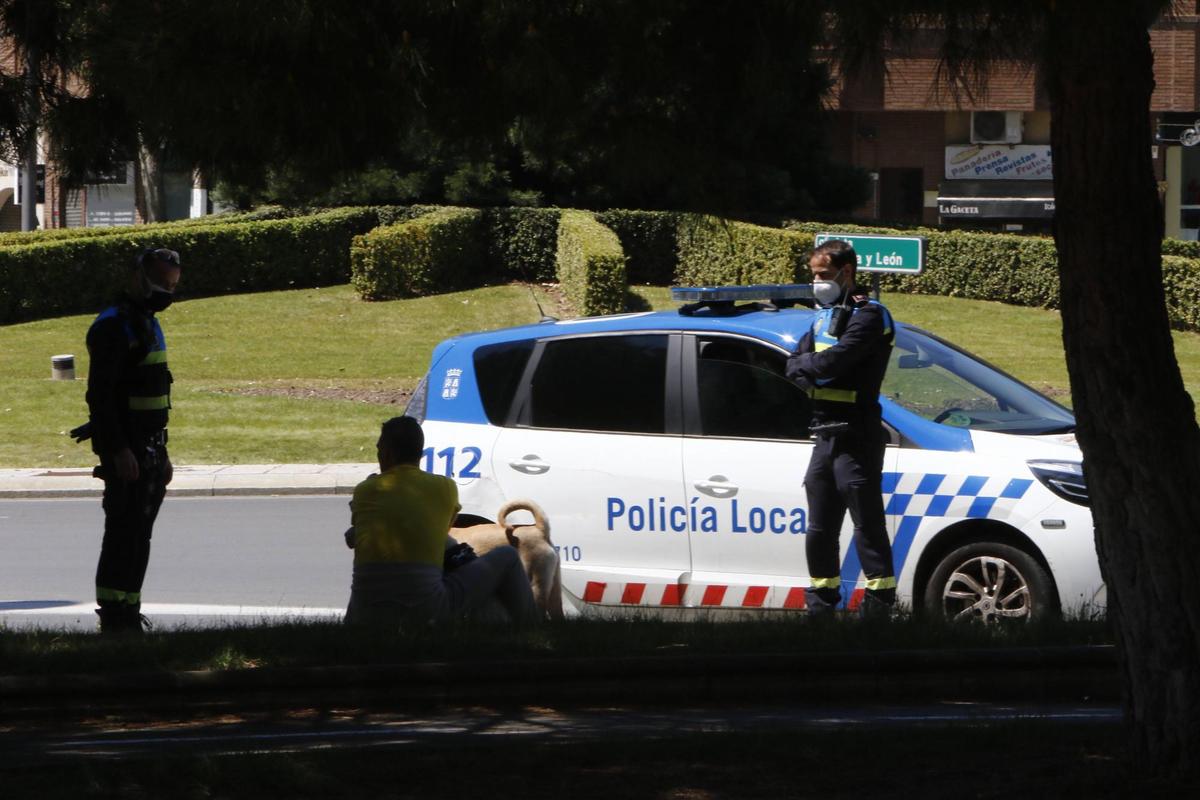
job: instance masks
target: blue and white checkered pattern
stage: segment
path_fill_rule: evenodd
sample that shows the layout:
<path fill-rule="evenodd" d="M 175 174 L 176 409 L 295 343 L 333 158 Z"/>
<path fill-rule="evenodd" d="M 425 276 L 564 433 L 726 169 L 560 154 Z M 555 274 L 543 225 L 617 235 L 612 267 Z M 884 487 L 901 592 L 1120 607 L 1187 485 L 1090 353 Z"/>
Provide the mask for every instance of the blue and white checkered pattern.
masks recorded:
<path fill-rule="evenodd" d="M 886 514 L 907 517 L 951 517 L 1005 519 L 1033 483 L 1032 479 L 962 475 L 899 473 L 883 474 L 882 488 Z"/>
<path fill-rule="evenodd" d="M 882 486 L 885 514 L 899 517 L 892 544 L 895 573 L 900 575 L 922 521 L 930 517 L 1006 519 L 1033 483 L 1033 479 L 926 473 L 903 473 L 889 472 L 882 475 Z M 855 546 L 851 545 L 847 550 L 840 574 L 842 586 L 855 586 L 862 573 Z"/>

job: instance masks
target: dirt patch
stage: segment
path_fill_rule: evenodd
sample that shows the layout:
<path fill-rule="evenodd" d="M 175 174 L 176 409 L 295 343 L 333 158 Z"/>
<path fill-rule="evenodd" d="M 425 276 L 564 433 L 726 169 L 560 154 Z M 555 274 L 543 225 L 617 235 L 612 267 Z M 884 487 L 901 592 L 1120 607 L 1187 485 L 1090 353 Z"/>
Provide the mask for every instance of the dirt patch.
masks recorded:
<path fill-rule="evenodd" d="M 220 394 L 259 397 L 280 397 L 305 400 L 313 399 L 347 401 L 381 405 L 405 405 L 412 394 L 411 390 L 378 388 L 323 386 L 310 386 L 295 384 L 274 384 L 220 389 L 215 391 Z"/>
<path fill-rule="evenodd" d="M 1048 384 L 1033 384 L 1033 388 L 1042 394 L 1052 399 L 1059 400 L 1065 398 L 1069 400 L 1072 391 L 1067 387 L 1061 387 Z"/>
<path fill-rule="evenodd" d="M 559 283 L 540 283 L 536 284 L 541 296 L 540 300 L 543 313 L 558 319 L 570 319 L 578 316 L 571 303 L 567 298 Z M 517 284 L 519 285 L 534 286 L 534 284 Z M 548 298 L 550 302 L 544 302 Z"/>

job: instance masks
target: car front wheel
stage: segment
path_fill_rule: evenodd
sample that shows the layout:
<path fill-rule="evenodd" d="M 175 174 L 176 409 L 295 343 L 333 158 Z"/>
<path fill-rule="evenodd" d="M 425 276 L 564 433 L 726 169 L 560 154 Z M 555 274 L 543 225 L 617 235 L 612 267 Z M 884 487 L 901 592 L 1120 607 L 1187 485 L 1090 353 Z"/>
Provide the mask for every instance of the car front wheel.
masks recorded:
<path fill-rule="evenodd" d="M 953 621 L 976 620 L 989 624 L 1033 621 L 1053 615 L 1056 611 L 1051 578 L 1045 568 L 1027 553 L 1012 546 L 998 543 L 980 542 L 966 545 L 953 550 L 937 565 L 925 590 L 924 605 L 927 612 Z"/>

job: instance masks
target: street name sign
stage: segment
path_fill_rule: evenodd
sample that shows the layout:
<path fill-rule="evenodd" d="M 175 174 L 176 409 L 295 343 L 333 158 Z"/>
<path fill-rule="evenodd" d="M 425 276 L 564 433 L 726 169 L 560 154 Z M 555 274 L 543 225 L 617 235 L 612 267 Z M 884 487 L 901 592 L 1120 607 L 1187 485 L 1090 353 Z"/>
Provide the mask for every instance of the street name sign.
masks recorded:
<path fill-rule="evenodd" d="M 918 274 L 923 270 L 928 239 L 921 236 L 894 236 L 822 232 L 815 235 L 814 246 L 819 246 L 829 240 L 843 240 L 851 244 L 857 255 L 857 270 L 866 272 Z"/>

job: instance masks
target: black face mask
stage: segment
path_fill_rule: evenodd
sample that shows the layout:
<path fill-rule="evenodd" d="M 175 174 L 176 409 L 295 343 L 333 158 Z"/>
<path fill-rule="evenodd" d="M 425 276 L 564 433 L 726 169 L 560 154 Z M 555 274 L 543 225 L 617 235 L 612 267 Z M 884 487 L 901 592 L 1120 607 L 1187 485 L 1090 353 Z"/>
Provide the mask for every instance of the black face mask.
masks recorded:
<path fill-rule="evenodd" d="M 157 288 L 152 288 L 150 292 L 144 300 L 145 307 L 152 312 L 159 312 L 164 310 L 172 304 L 174 296 L 173 293 Z"/>

